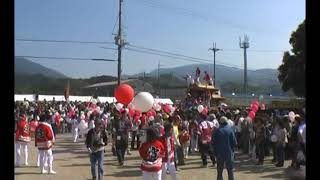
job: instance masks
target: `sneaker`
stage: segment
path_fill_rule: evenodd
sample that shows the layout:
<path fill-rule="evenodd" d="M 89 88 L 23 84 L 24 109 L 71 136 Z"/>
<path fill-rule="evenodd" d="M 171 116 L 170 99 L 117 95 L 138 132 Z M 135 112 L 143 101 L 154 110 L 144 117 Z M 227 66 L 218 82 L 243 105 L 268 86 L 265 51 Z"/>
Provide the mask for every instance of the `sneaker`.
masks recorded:
<path fill-rule="evenodd" d="M 29 165 L 27 161 L 24 165 L 27 166 Z"/>
<path fill-rule="evenodd" d="M 127 155 L 132 155 L 132 153 L 131 152 L 127 152 Z"/>
<path fill-rule="evenodd" d="M 48 173 L 48 171 L 44 169 L 42 169 L 41 171 L 41 175 L 42 174 Z"/>
<path fill-rule="evenodd" d="M 57 173 L 53 170 L 51 170 L 50 169 L 49 174 L 55 174 Z"/>

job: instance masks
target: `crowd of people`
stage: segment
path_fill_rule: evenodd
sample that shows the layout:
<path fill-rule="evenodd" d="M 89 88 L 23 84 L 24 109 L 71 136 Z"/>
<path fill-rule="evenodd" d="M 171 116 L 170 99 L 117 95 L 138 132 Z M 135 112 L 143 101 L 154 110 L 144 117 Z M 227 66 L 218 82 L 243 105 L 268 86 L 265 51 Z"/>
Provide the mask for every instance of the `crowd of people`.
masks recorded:
<path fill-rule="evenodd" d="M 292 159 L 291 166 L 296 169 L 305 164 L 305 148 L 306 136 L 305 113 L 304 109 L 296 110 L 294 116 L 290 115 L 288 110 L 258 110 L 255 117 L 251 119 L 248 115 L 248 108 L 231 108 L 224 106 L 206 108 L 200 112 L 198 108 L 202 101 L 190 98 L 174 107 L 171 112 L 166 112 L 163 108 L 154 110 L 155 114 L 143 113 L 132 113 L 125 107 L 120 108 L 114 103 L 103 103 L 95 101 L 89 102 L 59 102 L 53 101 L 31 102 L 26 101 L 16 102 L 14 113 L 16 124 L 16 166 L 21 166 L 21 150 L 23 150 L 25 159 L 24 165 L 28 165 L 28 147 L 31 141 L 31 137 L 35 136 L 35 145 L 39 150 L 37 165 L 40 167 L 41 172 L 54 174 L 52 148 L 55 142 L 56 134 L 61 133 L 72 133 L 76 143 L 79 138 L 85 138 L 86 147 L 90 155 L 92 177 L 96 180 L 96 163 L 98 163 L 98 180 L 103 179 L 104 170 L 103 165 L 105 147 L 110 141 L 112 148 L 113 155 L 117 157 L 120 166 L 125 165 L 125 155 L 134 150 L 138 150 L 142 160 L 141 167 L 143 179 L 166 179 L 167 173 L 174 179 L 178 179 L 176 172 L 182 166 L 188 163 L 188 155 L 199 152 L 202 162 L 201 167 L 205 168 L 208 166 L 207 157 L 209 156 L 212 166 L 217 166 L 218 180 L 222 179 L 222 172 L 225 166 L 228 172 L 229 179 L 233 179 L 233 165 L 235 157 L 235 150 L 247 155 L 258 165 L 263 165 L 266 156 L 272 156 L 276 167 L 284 167 L 284 160 Z"/>

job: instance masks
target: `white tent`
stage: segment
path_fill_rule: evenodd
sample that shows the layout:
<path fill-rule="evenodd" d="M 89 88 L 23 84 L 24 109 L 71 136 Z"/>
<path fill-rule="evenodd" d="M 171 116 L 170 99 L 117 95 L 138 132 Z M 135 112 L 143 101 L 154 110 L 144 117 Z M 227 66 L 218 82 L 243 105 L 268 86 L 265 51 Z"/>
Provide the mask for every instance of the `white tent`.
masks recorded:
<path fill-rule="evenodd" d="M 168 104 L 173 105 L 174 104 L 171 100 L 171 99 L 166 98 L 168 99 L 161 99 L 155 98 L 155 102 L 157 103 L 164 104 Z"/>
<path fill-rule="evenodd" d="M 62 95 L 39 95 L 38 98 L 39 101 L 43 101 L 45 99 L 47 101 L 52 101 L 54 97 L 55 99 L 55 101 L 65 101 L 65 97 Z"/>
<path fill-rule="evenodd" d="M 14 96 L 14 101 L 24 101 L 24 99 L 28 100 L 29 101 L 35 101 L 35 95 L 31 94 L 18 94 L 20 95 L 16 94 Z"/>

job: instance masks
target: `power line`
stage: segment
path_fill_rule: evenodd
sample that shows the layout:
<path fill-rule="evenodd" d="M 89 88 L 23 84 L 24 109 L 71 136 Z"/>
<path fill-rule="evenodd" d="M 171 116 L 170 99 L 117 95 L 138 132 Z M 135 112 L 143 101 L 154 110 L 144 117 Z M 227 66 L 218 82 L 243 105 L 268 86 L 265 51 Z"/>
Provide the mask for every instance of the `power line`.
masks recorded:
<path fill-rule="evenodd" d="M 259 29 L 255 30 L 249 29 L 245 26 L 232 22 L 232 20 L 224 19 L 223 19 L 220 17 L 208 17 L 199 13 L 193 11 L 189 9 L 179 8 L 166 5 L 162 4 L 158 1 L 147 0 L 143 1 L 139 0 L 138 2 L 139 2 L 150 7 L 163 9 L 173 13 L 185 16 L 187 16 L 203 20 L 210 24 L 213 23 L 217 23 L 222 25 L 226 25 L 235 29 L 256 32 L 260 33 L 264 31 L 265 30 Z M 263 32 L 266 33 L 271 34 L 268 32 Z M 213 20 L 214 18 L 214 22 Z"/>
<path fill-rule="evenodd" d="M 100 48 L 112 50 L 117 50 L 117 48 L 113 48 L 105 47 L 100 47 Z"/>
<path fill-rule="evenodd" d="M 16 41 L 33 42 L 40 42 L 57 43 L 74 43 L 91 44 L 114 44 L 114 42 L 110 42 L 98 41 L 81 41 L 65 40 L 56 40 L 40 39 L 15 39 Z"/>
<path fill-rule="evenodd" d="M 280 53 L 281 52 L 282 53 L 286 51 L 284 50 L 256 50 L 252 49 L 254 50 L 248 50 L 248 52 L 276 52 Z M 239 52 L 243 52 L 243 50 L 237 49 L 224 49 L 224 51 L 232 51 Z"/>
<path fill-rule="evenodd" d="M 150 52 L 145 50 L 141 50 L 130 48 L 124 48 L 128 50 L 137 52 L 142 53 L 156 55 L 164 57 L 167 57 L 179 60 L 182 60 L 191 62 L 204 63 L 204 61 L 193 60 L 186 58 L 175 56 L 168 55 L 152 52 Z M 206 61 L 209 62 L 211 61 Z"/>
<path fill-rule="evenodd" d="M 110 59 L 94 58 L 84 58 L 68 57 L 56 57 L 50 56 L 52 57 L 44 56 L 16 56 L 14 57 L 23 58 L 28 58 L 43 59 L 47 59 L 62 60 L 84 60 L 99 61 L 107 61 L 112 62 L 117 60 Z"/>
<path fill-rule="evenodd" d="M 174 58 L 179 57 L 177 58 L 182 57 L 184 58 L 182 59 L 188 59 L 199 60 L 201 61 L 190 61 L 193 62 L 198 62 L 203 63 L 203 62 L 207 63 L 211 63 L 211 60 L 207 59 L 193 57 L 180 54 L 170 52 L 161 50 L 153 49 L 140 46 L 138 46 L 129 44 L 127 45 L 133 47 L 137 48 L 142 49 L 149 51 L 155 52 L 157 53 L 156 55 L 160 53 L 163 54 L 163 53 L 165 54 L 169 54 L 171 58 L 173 54 Z M 241 67 L 241 66 L 228 63 L 224 63 L 224 62 L 217 61 L 220 65 L 224 65 L 229 66 Z"/>
<path fill-rule="evenodd" d="M 211 62 L 211 61 L 207 59 L 197 58 L 189 56 L 179 54 L 166 51 L 154 49 L 144 47 L 140 46 L 139 46 L 128 44 L 128 46 L 139 48 L 155 52 L 164 53 L 169 54 L 175 56 L 179 56 L 192 59 L 204 61 Z"/>

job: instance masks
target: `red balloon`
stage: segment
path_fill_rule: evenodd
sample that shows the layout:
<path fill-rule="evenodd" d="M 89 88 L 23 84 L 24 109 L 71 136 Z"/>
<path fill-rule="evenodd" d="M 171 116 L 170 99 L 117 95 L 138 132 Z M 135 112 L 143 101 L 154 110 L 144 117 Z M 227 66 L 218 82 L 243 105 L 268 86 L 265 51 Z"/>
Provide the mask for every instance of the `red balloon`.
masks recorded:
<path fill-rule="evenodd" d="M 259 106 L 259 102 L 256 100 L 252 102 L 253 106 L 255 103 L 258 107 Z"/>
<path fill-rule="evenodd" d="M 255 116 L 255 112 L 254 111 L 250 111 L 249 113 L 249 117 L 253 120 Z"/>
<path fill-rule="evenodd" d="M 132 87 L 130 85 L 126 84 L 122 84 L 118 86 L 117 86 L 114 93 L 115 97 L 117 101 L 118 102 L 123 103 L 121 104 L 128 105 L 133 99 L 134 95 L 134 91 Z"/>
<path fill-rule="evenodd" d="M 258 108 L 259 108 L 257 104 L 254 104 L 251 109 L 253 112 L 257 112 Z"/>

